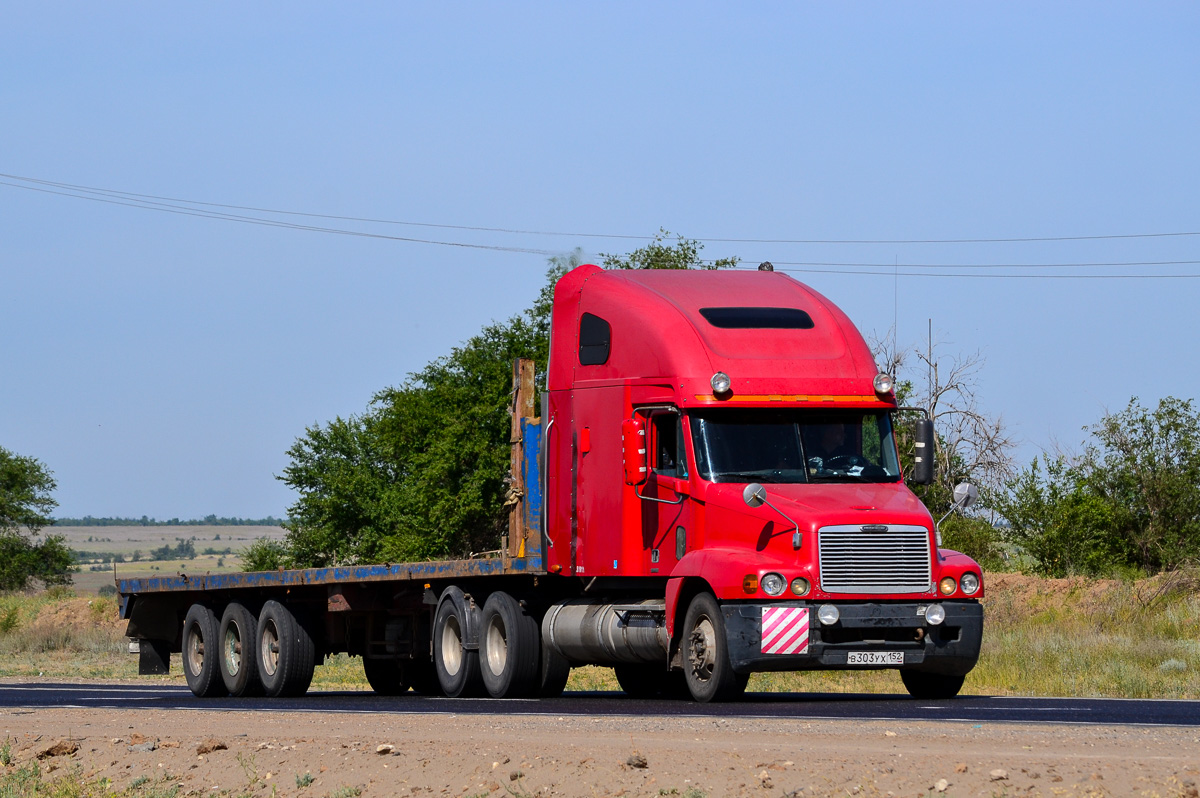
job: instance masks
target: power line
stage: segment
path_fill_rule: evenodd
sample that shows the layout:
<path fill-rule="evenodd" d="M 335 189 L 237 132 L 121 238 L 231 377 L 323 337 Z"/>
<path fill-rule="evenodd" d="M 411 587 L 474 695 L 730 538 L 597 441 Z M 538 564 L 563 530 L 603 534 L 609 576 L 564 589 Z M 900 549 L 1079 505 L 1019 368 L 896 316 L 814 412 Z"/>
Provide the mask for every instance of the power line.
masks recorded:
<path fill-rule="evenodd" d="M 549 250 L 424 239 L 310 225 L 305 225 L 242 215 L 222 213 L 170 205 L 160 202 L 147 202 L 135 200 L 125 201 L 111 197 L 95 196 L 32 186 L 16 184 L 0 180 L 0 185 L 96 202 L 196 217 L 214 219 L 263 226 L 349 236 L 475 249 L 542 255 L 547 256 L 556 254 L 554 250 Z"/>
<path fill-rule="evenodd" d="M 1053 279 L 1159 279 L 1200 278 L 1200 274 L 1031 274 L 959 273 L 931 272 L 906 272 L 805 268 L 778 268 L 774 270 L 791 273 L 807 273 L 888 277 L 960 278 Z"/>
<path fill-rule="evenodd" d="M 540 230 L 446 224 L 336 215 L 207 202 L 88 186 L 1 173 L 0 178 L 52 187 L 73 193 L 63 195 L 89 200 L 80 192 L 126 199 L 138 203 L 133 207 L 148 207 L 164 203 L 211 208 L 218 208 L 343 221 L 508 234 L 645 241 L 653 240 L 654 236 L 600 233 L 547 231 Z M 805 239 L 704 237 L 700 240 L 716 243 L 870 245 L 1019 243 L 1171 238 L 1200 236 L 1200 231 L 1139 233 L 1061 236 L 930 239 Z M 456 246 L 472 246 L 476 248 L 505 248 L 395 237 L 396 240 Z M 12 187 L 33 190 L 33 186 L 3 183 Z M 331 228 L 320 231 L 354 233 Z M 385 235 L 363 234 L 372 237 L 393 238 Z M 298 229 L 319 229 L 301 224 Z M 525 252 L 529 250 L 518 248 L 511 251 Z M 235 220 L 244 220 L 239 215 Z"/>

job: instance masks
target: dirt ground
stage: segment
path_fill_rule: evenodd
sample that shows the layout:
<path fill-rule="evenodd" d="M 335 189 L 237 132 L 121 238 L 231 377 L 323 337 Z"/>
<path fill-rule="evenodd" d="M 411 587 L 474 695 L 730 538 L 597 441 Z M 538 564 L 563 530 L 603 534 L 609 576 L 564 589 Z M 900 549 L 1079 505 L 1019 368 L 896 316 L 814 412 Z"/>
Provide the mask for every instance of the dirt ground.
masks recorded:
<path fill-rule="evenodd" d="M 1196 796 L 1200 779 L 1200 733 L 1196 729 L 963 723 L 765 720 L 694 718 L 548 717 L 516 714 L 476 715 L 102 711 L 82 709 L 0 710 L 0 727 L 11 743 L 15 767 L 39 757 L 49 778 L 109 778 L 115 788 L 153 782 L 191 795 L 370 796 L 415 795 L 488 796 L 798 796 Z"/>

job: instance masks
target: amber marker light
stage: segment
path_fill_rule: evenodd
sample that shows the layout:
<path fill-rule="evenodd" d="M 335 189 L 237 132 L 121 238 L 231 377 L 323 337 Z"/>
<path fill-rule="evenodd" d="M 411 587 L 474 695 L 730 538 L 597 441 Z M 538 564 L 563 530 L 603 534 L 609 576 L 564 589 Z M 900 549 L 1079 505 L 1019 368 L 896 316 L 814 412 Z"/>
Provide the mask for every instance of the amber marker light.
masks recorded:
<path fill-rule="evenodd" d="M 956 579 L 948 576 L 941 579 L 939 583 L 939 592 L 943 595 L 951 595 L 956 591 L 957 587 Z"/>
<path fill-rule="evenodd" d="M 744 576 L 742 585 L 743 591 L 747 594 L 753 594 L 757 592 L 758 588 L 758 577 L 754 574 L 748 574 Z"/>

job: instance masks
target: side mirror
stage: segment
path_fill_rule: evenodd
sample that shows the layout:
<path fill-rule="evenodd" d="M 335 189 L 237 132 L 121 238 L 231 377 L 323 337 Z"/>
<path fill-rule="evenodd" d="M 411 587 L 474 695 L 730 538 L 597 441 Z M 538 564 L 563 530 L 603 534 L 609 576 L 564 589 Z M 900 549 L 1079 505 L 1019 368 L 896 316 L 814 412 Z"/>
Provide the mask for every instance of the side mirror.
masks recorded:
<path fill-rule="evenodd" d="M 752 508 L 757 508 L 765 503 L 767 496 L 765 488 L 759 483 L 750 483 L 745 488 L 743 492 L 743 498 L 745 503 Z"/>
<path fill-rule="evenodd" d="M 968 483 L 960 483 L 955 488 L 953 494 L 955 505 L 963 509 L 969 507 L 977 501 L 978 497 L 978 489 L 975 485 Z"/>
<path fill-rule="evenodd" d="M 927 418 L 923 418 L 916 421 L 914 430 L 915 444 L 915 459 L 911 482 L 918 484 L 927 485 L 932 483 L 934 479 L 935 463 L 935 435 L 933 422 Z"/>
<path fill-rule="evenodd" d="M 637 486 L 644 484 L 648 478 L 646 443 L 646 422 L 644 418 L 637 416 L 623 420 L 622 425 L 622 451 L 625 479 L 626 485 Z"/>

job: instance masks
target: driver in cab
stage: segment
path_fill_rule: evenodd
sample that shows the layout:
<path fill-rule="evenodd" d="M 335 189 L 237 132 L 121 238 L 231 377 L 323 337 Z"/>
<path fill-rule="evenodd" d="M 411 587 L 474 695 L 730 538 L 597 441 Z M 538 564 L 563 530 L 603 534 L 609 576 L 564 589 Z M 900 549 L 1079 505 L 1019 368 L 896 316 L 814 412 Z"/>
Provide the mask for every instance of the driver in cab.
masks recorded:
<path fill-rule="evenodd" d="M 809 471 L 814 474 L 837 472 L 853 474 L 861 469 L 858 454 L 853 444 L 853 438 L 848 433 L 847 424 L 833 422 L 812 425 L 807 429 L 804 441 Z"/>

